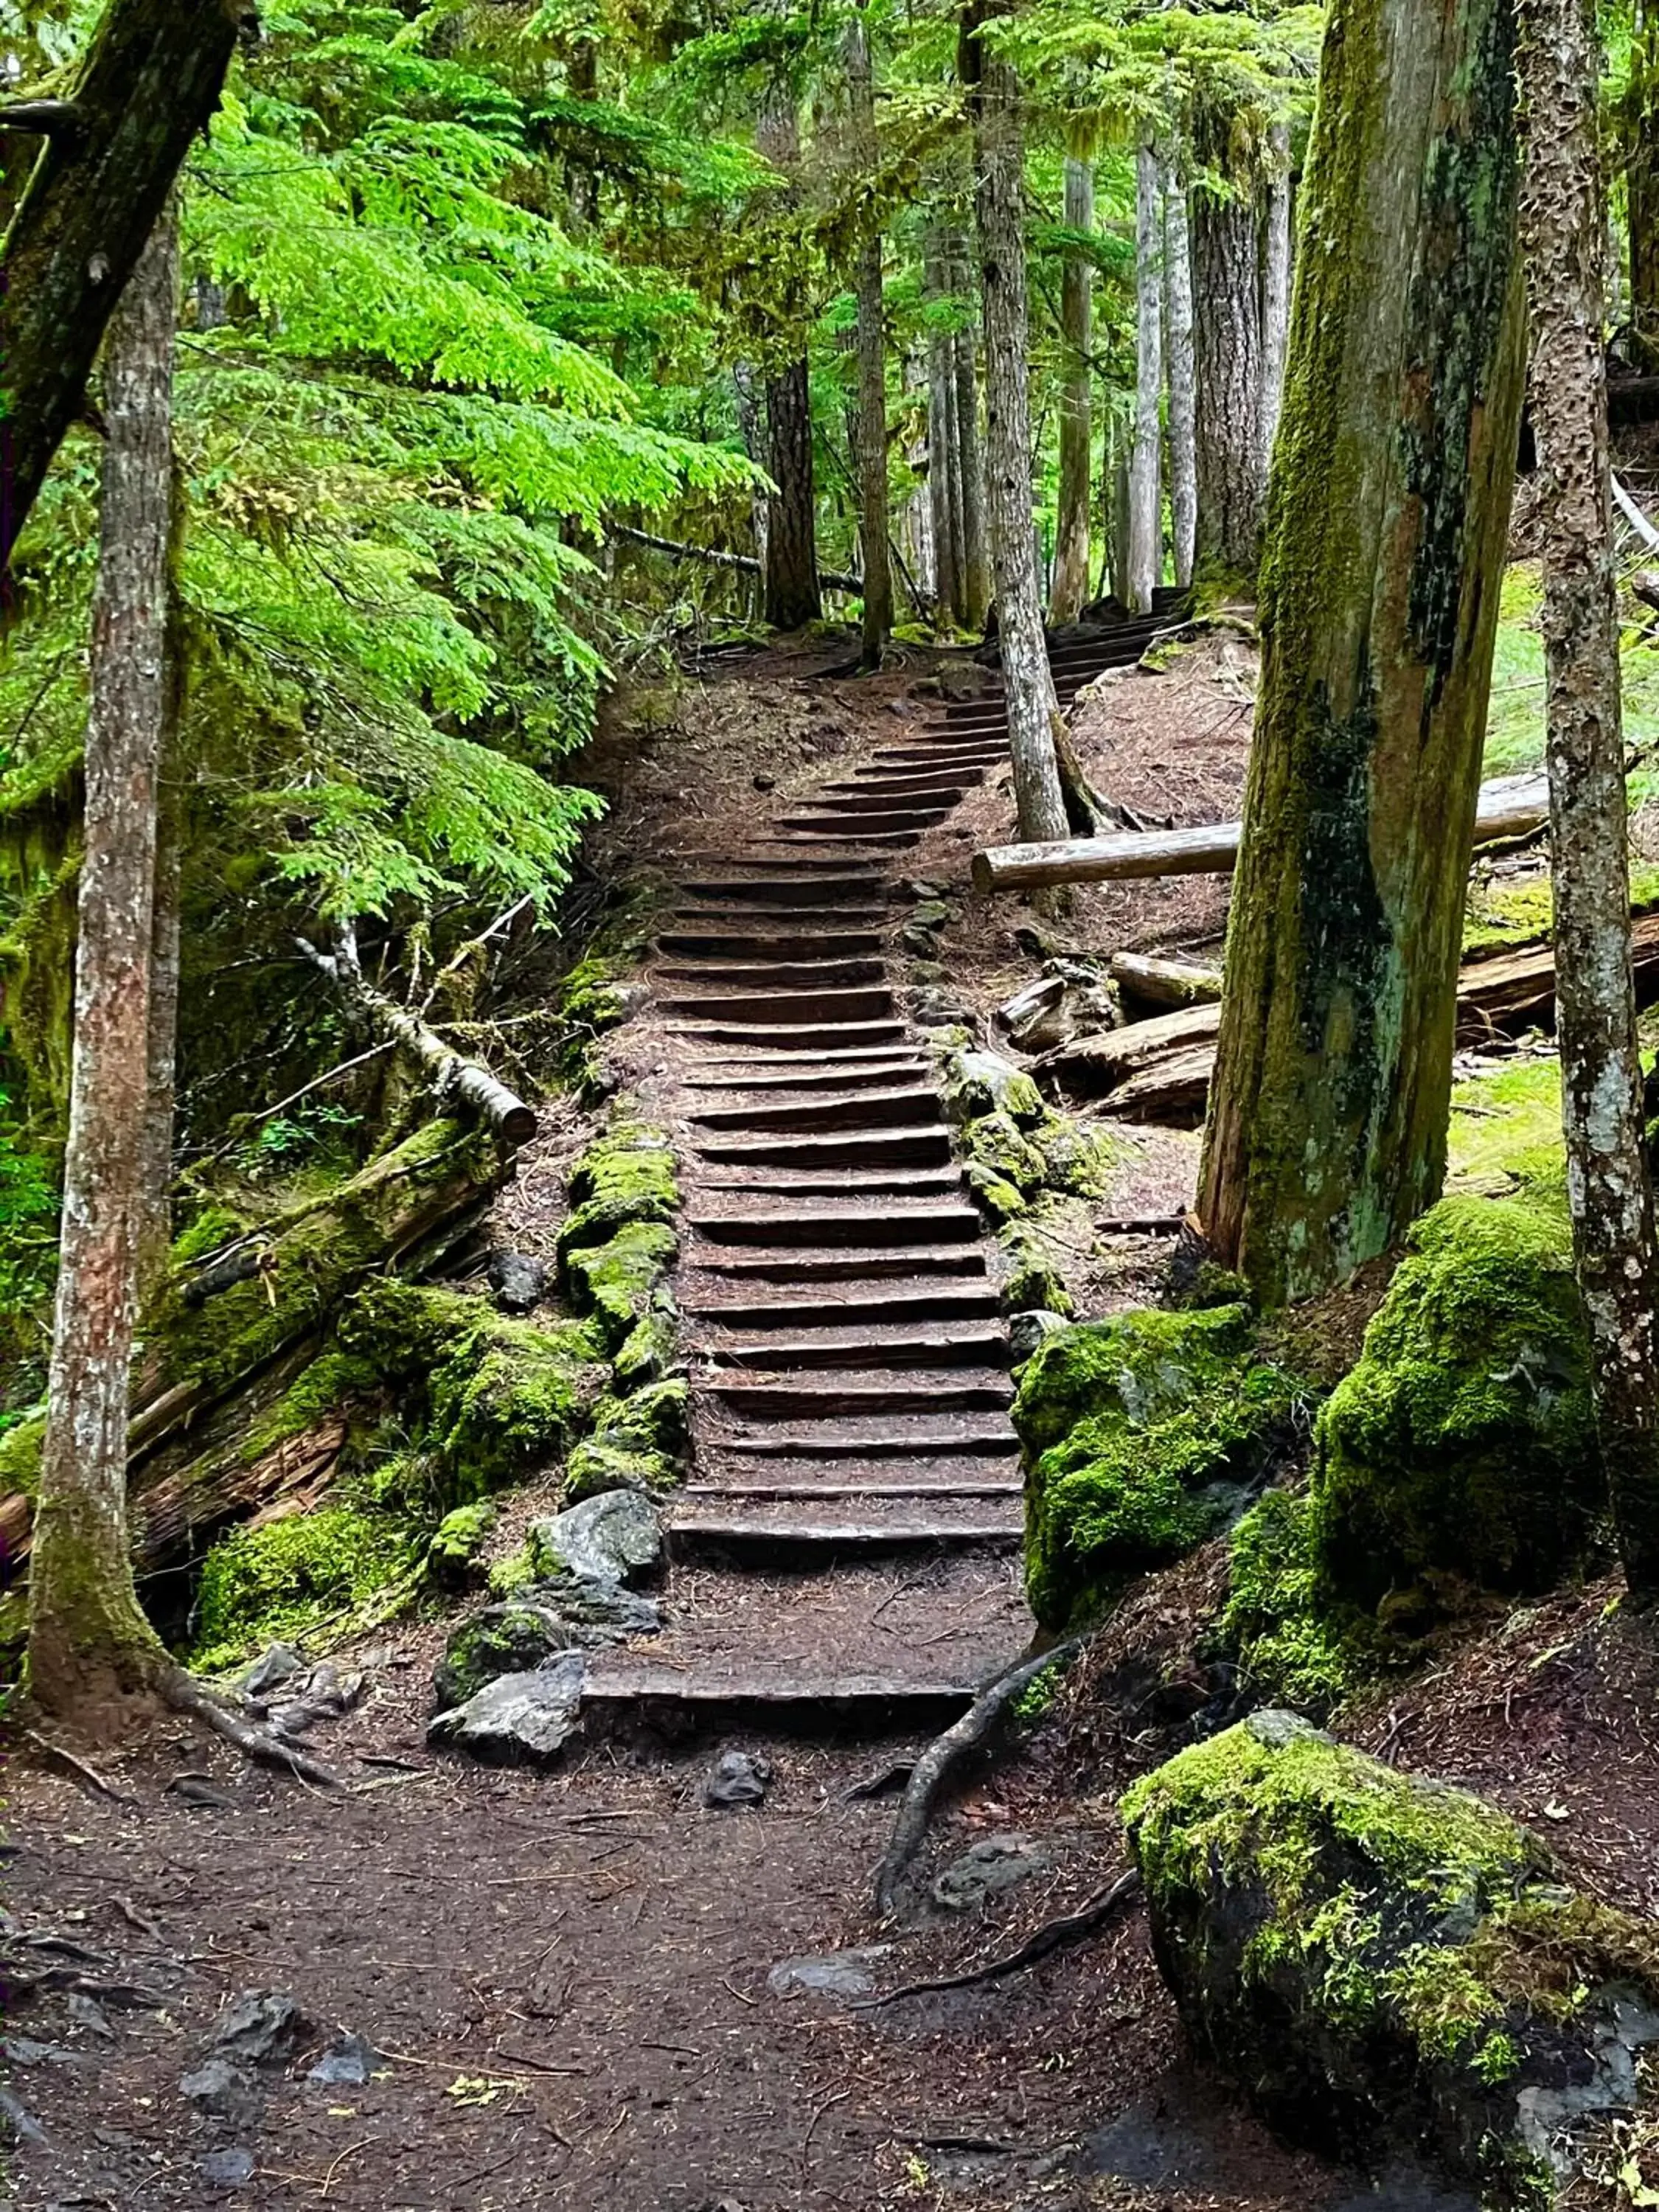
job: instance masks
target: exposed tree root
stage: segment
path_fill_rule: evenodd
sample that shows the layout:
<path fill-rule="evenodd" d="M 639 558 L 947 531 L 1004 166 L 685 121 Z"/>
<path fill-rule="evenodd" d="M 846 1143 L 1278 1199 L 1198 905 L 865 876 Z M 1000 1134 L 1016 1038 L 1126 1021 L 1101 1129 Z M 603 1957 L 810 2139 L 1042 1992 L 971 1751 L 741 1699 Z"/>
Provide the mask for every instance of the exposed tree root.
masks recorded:
<path fill-rule="evenodd" d="M 171 1665 L 160 1672 L 154 1684 L 158 1695 L 174 1710 L 194 1717 L 252 1762 L 285 1771 L 319 1789 L 343 1787 L 342 1778 L 303 1751 L 240 1715 L 226 1698 L 210 1691 L 184 1668 Z"/>
<path fill-rule="evenodd" d="M 1096 1933 L 1115 1917 L 1120 1906 L 1140 1894 L 1143 1881 L 1138 1869 L 1132 1869 L 1071 1913 L 1047 1921 L 1012 1950 L 980 1966 L 939 1978 L 913 1982 L 873 1997 L 856 2001 L 860 2009 L 875 2009 L 911 1996 L 949 1991 L 1003 1978 Z"/>
<path fill-rule="evenodd" d="M 894 1913 L 901 1885 L 924 1839 L 943 1783 L 969 1753 L 984 1744 L 1012 1699 L 1036 1678 L 1054 1666 L 1065 1664 L 1087 1640 L 1079 1634 L 1036 1656 L 1018 1663 L 987 1686 L 963 1717 L 933 1741 L 915 1762 L 896 1819 L 893 1832 L 875 1877 L 874 1899 L 878 1914 L 884 1918 Z"/>

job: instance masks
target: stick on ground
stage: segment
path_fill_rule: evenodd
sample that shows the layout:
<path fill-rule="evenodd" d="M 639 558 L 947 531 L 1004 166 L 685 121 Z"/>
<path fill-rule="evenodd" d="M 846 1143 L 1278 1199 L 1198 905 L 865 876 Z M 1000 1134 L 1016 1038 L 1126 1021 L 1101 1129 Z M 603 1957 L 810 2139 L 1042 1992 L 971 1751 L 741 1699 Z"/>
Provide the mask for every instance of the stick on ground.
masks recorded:
<path fill-rule="evenodd" d="M 915 1996 L 945 1992 L 1006 1978 L 1097 1932 L 1115 1916 L 1119 1906 L 1138 1896 L 1143 1885 L 1139 1870 L 1132 1869 L 1071 1913 L 1045 1922 L 1013 1949 L 980 1966 L 943 1977 L 910 1983 L 871 1998 L 854 2000 L 855 2009 L 875 2009 Z"/>

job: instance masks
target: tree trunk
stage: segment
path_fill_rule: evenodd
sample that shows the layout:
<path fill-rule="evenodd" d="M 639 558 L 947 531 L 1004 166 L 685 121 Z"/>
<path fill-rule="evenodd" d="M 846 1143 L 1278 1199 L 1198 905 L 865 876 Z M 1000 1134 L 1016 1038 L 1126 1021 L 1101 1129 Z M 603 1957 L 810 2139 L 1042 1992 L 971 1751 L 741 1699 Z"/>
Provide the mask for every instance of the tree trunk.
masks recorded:
<path fill-rule="evenodd" d="M 1167 328 L 1168 430 L 1175 580 L 1183 590 L 1192 584 L 1194 565 L 1198 503 L 1195 446 L 1195 381 L 1192 270 L 1185 183 L 1172 164 L 1164 172 L 1164 257 Z"/>
<path fill-rule="evenodd" d="M 890 514 L 887 447 L 886 372 L 882 234 L 873 227 L 860 246 L 856 275 L 858 389 L 856 459 L 860 490 L 860 537 L 864 583 L 860 660 L 866 669 L 878 668 L 893 625 L 893 594 L 889 555 Z M 866 176 L 874 179 L 878 158 L 873 70 L 866 16 L 861 13 L 849 30 L 848 43 L 848 89 L 860 162 Z"/>
<path fill-rule="evenodd" d="M 566 186 L 571 227 L 579 237 L 589 234 L 597 227 L 599 213 L 599 169 L 590 161 L 571 155 L 566 161 Z M 567 74 L 567 88 L 569 98 L 585 102 L 597 100 L 599 86 L 599 47 L 592 38 L 580 38 L 572 47 Z"/>
<path fill-rule="evenodd" d="M 1134 439 L 1131 462 L 1127 603 L 1133 611 L 1149 612 L 1162 567 L 1161 427 L 1163 287 L 1163 243 L 1159 198 L 1159 164 L 1152 145 L 1143 143 L 1137 154 L 1136 286 L 1137 308 L 1137 380 Z"/>
<path fill-rule="evenodd" d="M 1395 1243 L 1438 1192 L 1443 1175 L 1458 954 L 1518 431 L 1524 314 L 1514 233 L 1516 190 L 1512 13 L 1506 0 L 1336 0 L 1325 40 L 1318 106 L 1303 194 L 1303 246 L 1261 592 L 1262 667 L 1228 940 L 1218 1070 L 1201 1178 L 1200 1209 L 1216 1254 L 1245 1273 L 1267 1305 L 1321 1291 Z"/>
<path fill-rule="evenodd" d="M 157 834 L 150 954 L 145 1111 L 136 1241 L 139 1296 L 146 1300 L 165 1279 L 172 1237 L 171 1192 L 176 1102 L 177 1045 L 180 970 L 180 902 L 183 821 L 177 757 L 179 653 L 175 635 L 168 650 L 171 680 L 159 758 Z"/>
<path fill-rule="evenodd" d="M 1271 135 L 1271 167 L 1265 195 L 1261 263 L 1261 381 L 1259 399 L 1259 444 L 1261 483 L 1267 482 L 1281 408 L 1289 325 L 1291 261 L 1290 146 L 1288 125 L 1274 125 Z"/>
<path fill-rule="evenodd" d="M 137 1600 L 129 1550 L 125 1492 L 126 1441 L 145 1130 L 158 762 L 169 685 L 167 649 L 173 511 L 172 398 L 178 270 L 176 225 L 165 216 L 139 258 L 112 324 L 106 374 L 106 438 L 98 578 L 94 599 L 77 945 L 75 1040 L 55 1323 L 30 1595 L 30 1676 L 40 1709 L 107 1739 L 131 1699 L 146 1695 L 167 1661 Z"/>
<path fill-rule="evenodd" d="M 734 365 L 732 371 L 737 419 L 746 456 L 759 467 L 766 470 L 770 459 L 763 397 L 751 363 L 741 361 Z M 767 569 L 768 522 L 769 502 L 768 493 L 757 486 L 750 494 L 750 520 L 759 578 L 763 579 Z M 761 611 L 758 594 L 751 585 L 750 598 L 750 616 L 757 617 Z"/>
<path fill-rule="evenodd" d="M 992 563 L 988 532 L 985 451 L 981 434 L 975 332 L 971 320 L 955 335 L 957 392 L 955 416 L 959 447 L 957 473 L 961 505 L 960 548 L 958 560 L 961 624 L 968 632 L 982 633 L 986 624 L 992 591 Z M 975 288 L 966 241 L 958 238 L 953 264 L 960 291 L 971 300 Z"/>
<path fill-rule="evenodd" d="M 1126 426 L 1120 422 L 1115 426 L 1111 492 L 1111 595 L 1127 610 L 1130 599 L 1129 561 L 1131 489 L 1128 445 L 1133 441 Z"/>
<path fill-rule="evenodd" d="M 764 615 L 768 623 L 780 629 L 794 629 L 821 615 L 815 544 L 815 495 L 809 370 L 805 351 L 766 382 L 769 472 L 775 488 L 768 499 L 764 582 Z M 785 175 L 793 178 L 800 163 L 799 120 L 793 93 L 785 83 L 771 92 L 757 127 L 757 145 L 763 156 Z"/>
<path fill-rule="evenodd" d="M 1638 368 L 1659 374 L 1659 0 L 1637 0 L 1632 47 L 1631 76 L 1625 135 L 1631 294 L 1630 317 Z"/>
<path fill-rule="evenodd" d="M 76 128 L 48 138 L 0 249 L 0 354 L 6 390 L 0 506 L 0 570 L 3 570 L 61 438 L 82 406 L 87 382 L 104 331 L 156 223 L 189 146 L 216 107 L 240 27 L 254 19 L 245 0 L 111 0 L 73 94 Z"/>
<path fill-rule="evenodd" d="M 1261 337 L 1255 207 L 1248 191 L 1225 198 L 1200 189 L 1193 193 L 1190 212 L 1197 400 L 1195 448 L 1198 512 L 1196 567 L 1207 581 L 1224 590 L 1254 596 L 1261 535 L 1264 485 L 1260 452 Z"/>
<path fill-rule="evenodd" d="M 1615 567 L 1613 550 L 1603 343 L 1603 210 L 1597 149 L 1599 40 L 1589 0 L 1520 0 L 1520 69 L 1526 116 L 1526 159 L 1522 204 L 1532 335 L 1531 410 L 1540 478 L 1557 1005 L 1569 1200 L 1577 1273 L 1589 1321 L 1596 1426 L 1607 1466 L 1618 1545 L 1633 1601 L 1659 1601 L 1659 1358 L 1653 1305 L 1659 1285 L 1652 1194 L 1644 1157 L 1642 1087 L 1632 975 Z"/>
<path fill-rule="evenodd" d="M 1057 624 L 1076 620 L 1090 592 L 1090 521 L 1091 495 L 1091 343 L 1092 265 L 1082 253 L 1071 252 L 1065 258 L 1062 278 L 1061 329 L 1064 356 L 1060 429 L 1057 524 L 1053 579 L 1050 593 L 1050 620 Z M 1091 164 L 1068 156 L 1065 165 L 1064 219 L 1067 229 L 1091 233 L 1094 227 L 1094 178 Z"/>
<path fill-rule="evenodd" d="M 1068 825 L 1055 750 L 1056 700 L 1048 666 L 1034 539 L 1028 380 L 1028 316 L 1024 223 L 1024 141 L 1018 80 L 1010 65 L 984 47 L 978 33 L 983 16 L 973 9 L 963 20 L 962 76 L 969 88 L 976 156 L 976 208 L 986 349 L 988 517 L 1018 818 L 1023 839 L 1063 836 Z"/>
<path fill-rule="evenodd" d="M 939 621 L 954 623 L 961 613 L 962 589 L 959 562 L 962 530 L 957 428 L 956 421 L 956 343 L 954 332 L 937 326 L 930 329 L 928 338 L 927 491 L 933 554 L 933 583 Z M 927 295 L 936 314 L 951 294 L 950 277 L 937 230 L 929 233 L 925 276 Z"/>

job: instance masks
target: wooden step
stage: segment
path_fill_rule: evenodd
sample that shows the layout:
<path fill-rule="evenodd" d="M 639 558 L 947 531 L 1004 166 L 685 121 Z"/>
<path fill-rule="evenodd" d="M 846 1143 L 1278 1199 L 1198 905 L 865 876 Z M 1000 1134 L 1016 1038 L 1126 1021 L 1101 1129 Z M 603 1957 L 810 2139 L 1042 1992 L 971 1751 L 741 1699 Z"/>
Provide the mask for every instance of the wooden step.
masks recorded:
<path fill-rule="evenodd" d="M 967 1369 L 935 1372 L 917 1369 L 885 1373 L 851 1370 L 828 1376 L 799 1375 L 772 1378 L 720 1373 L 710 1377 L 705 1388 L 732 1413 L 751 1421 L 784 1422 L 832 1416 L 838 1420 L 860 1421 L 872 1416 L 910 1413 L 927 1415 L 991 1412 L 1008 1407 L 1014 1393 L 1005 1372 Z"/>
<path fill-rule="evenodd" d="M 860 1248 L 977 1242 L 981 1234 L 981 1218 L 971 1206 L 929 1200 L 909 1205 L 896 1200 L 875 1209 L 857 1199 L 841 1207 L 822 1200 L 810 1206 L 780 1207 L 767 1202 L 751 1210 L 693 1211 L 687 1224 L 699 1237 L 714 1244 L 765 1245 L 773 1249 L 820 1249 L 831 1245 L 855 1245 Z"/>
<path fill-rule="evenodd" d="M 687 1274 L 720 1283 L 750 1285 L 757 1283 L 824 1284 L 922 1278 L 956 1281 L 986 1278 L 985 1254 L 977 1242 L 821 1249 L 747 1249 L 740 1246 L 700 1250 L 690 1256 Z"/>
<path fill-rule="evenodd" d="M 924 1116 L 937 1121 L 940 1109 L 933 1088 L 914 1085 L 829 1091 L 823 1096 L 802 1099 L 749 1097 L 732 1104 L 698 1105 L 690 1118 L 697 1129 L 745 1129 L 759 1131 L 865 1128 L 884 1126 L 911 1126 Z"/>
<path fill-rule="evenodd" d="M 805 1324 L 838 1321 L 846 1327 L 860 1322 L 989 1316 L 1000 1311 L 999 1296 L 988 1284 L 945 1284 L 914 1289 L 857 1287 L 848 1291 L 822 1291 L 810 1297 L 802 1287 L 794 1288 L 788 1297 L 759 1297 L 750 1291 L 733 1291 L 718 1298 L 708 1291 L 681 1299 L 684 1311 L 696 1317 L 733 1329 L 792 1329 Z"/>
<path fill-rule="evenodd" d="M 798 1326 L 792 1333 L 713 1331 L 707 1317 L 690 1349 L 714 1362 L 710 1378 L 720 1382 L 727 1369 L 787 1372 L 830 1367 L 880 1369 L 936 1365 L 941 1368 L 980 1364 L 1006 1367 L 1010 1355 L 1006 1335 L 1000 1319 L 988 1323 L 970 1319 Z"/>
<path fill-rule="evenodd" d="M 875 1165 L 944 1166 L 953 1159 L 949 1133 L 941 1121 L 933 1125 L 909 1126 L 870 1131 L 842 1130 L 811 1135 L 778 1134 L 743 1139 L 725 1136 L 702 1139 L 698 1146 L 700 1156 L 713 1164 L 815 1169 Z"/>

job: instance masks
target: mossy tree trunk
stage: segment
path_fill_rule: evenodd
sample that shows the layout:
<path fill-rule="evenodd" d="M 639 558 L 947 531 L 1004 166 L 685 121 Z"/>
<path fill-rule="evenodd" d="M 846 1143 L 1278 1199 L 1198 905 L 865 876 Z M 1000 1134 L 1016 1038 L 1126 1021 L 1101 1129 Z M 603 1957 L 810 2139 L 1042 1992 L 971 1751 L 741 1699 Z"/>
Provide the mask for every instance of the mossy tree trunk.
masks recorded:
<path fill-rule="evenodd" d="M 1056 701 L 1048 660 L 1034 536 L 1028 376 L 1029 329 L 1024 219 L 1024 137 L 1020 86 L 1012 67 L 982 41 L 985 12 L 975 7 L 963 18 L 960 68 L 969 94 L 976 157 L 976 211 L 986 349 L 987 510 L 1019 834 L 1023 841 L 1062 839 L 1069 830 L 1055 747 Z"/>
<path fill-rule="evenodd" d="M 43 1711 L 105 1734 L 129 1699 L 148 1692 L 168 1662 L 137 1600 L 129 1552 L 125 1490 L 127 1426 L 147 1112 L 157 772 L 169 687 L 167 650 L 173 510 L 172 398 L 178 270 L 176 224 L 167 217 L 141 256 L 112 325 L 106 374 L 106 439 L 92 648 L 73 1066 L 54 1336 L 30 1589 L 30 1674 L 33 1698 Z"/>
<path fill-rule="evenodd" d="M 860 495 L 860 536 L 863 585 L 861 664 L 871 670 L 879 666 L 893 624 L 893 592 L 889 554 L 890 507 L 888 475 L 884 307 L 882 234 L 874 226 L 860 243 L 855 276 L 857 365 L 856 454 Z M 866 16 L 862 13 L 849 28 L 847 44 L 848 86 L 859 158 L 867 175 L 874 177 L 878 157 L 873 64 Z"/>
<path fill-rule="evenodd" d="M 1625 131 L 1632 323 L 1640 365 L 1650 372 L 1659 373 L 1659 0 L 1638 0 L 1633 27 L 1630 82 Z"/>
<path fill-rule="evenodd" d="M 1128 604 L 1134 611 L 1148 612 L 1161 575 L 1162 531 L 1161 465 L 1162 431 L 1161 418 L 1164 257 L 1160 200 L 1160 166 L 1153 145 L 1143 143 L 1137 152 L 1136 243 L 1137 362 L 1135 428 L 1131 463 L 1128 563 Z"/>
<path fill-rule="evenodd" d="M 1439 1190 L 1444 1167 L 1459 945 L 1517 438 L 1524 318 L 1515 235 L 1517 181 L 1512 11 L 1507 0 L 1337 0 L 1328 27 L 1302 209 L 1286 389 L 1276 453 L 1261 599 L 1263 661 L 1226 955 L 1225 989 L 1199 1205 L 1212 1246 L 1273 1304 L 1322 1291 L 1392 1244 Z"/>
<path fill-rule="evenodd" d="M 0 501 L 0 569 L 4 568 L 61 439 L 81 409 L 99 343 L 161 213 L 191 142 L 208 120 L 217 102 L 240 26 L 254 19 L 246 0 L 111 0 L 72 97 L 75 125 L 48 138 L 0 247 L 0 349 L 6 392 L 3 458 L 5 495 Z"/>
<path fill-rule="evenodd" d="M 1642 1082 L 1632 973 L 1625 777 L 1602 331 L 1605 219 L 1597 148 L 1596 91 L 1600 49 L 1591 0 L 1519 0 L 1526 159 L 1522 206 L 1532 333 L 1532 411 L 1540 476 L 1557 1006 L 1570 1201 L 1577 1273 L 1590 1323 L 1594 1399 L 1620 1552 L 1633 1597 L 1647 1605 L 1659 1600 L 1659 1374 L 1653 1301 L 1659 1286 L 1652 1195 L 1643 1146 Z"/>
<path fill-rule="evenodd" d="M 1074 621 L 1089 596 L 1091 478 L 1091 352 L 1092 310 L 1092 267 L 1084 253 L 1072 252 L 1063 264 L 1060 322 L 1064 354 L 1060 430 L 1056 536 L 1049 608 L 1050 620 L 1057 623 Z M 1070 231 L 1092 232 L 1095 220 L 1093 168 L 1089 162 L 1068 156 L 1064 171 L 1064 222 Z"/>
<path fill-rule="evenodd" d="M 1164 174 L 1166 369 L 1170 497 L 1175 580 L 1183 589 L 1192 583 L 1194 566 L 1197 516 L 1194 340 L 1191 258 L 1186 185 L 1176 165 L 1170 163 Z"/>

